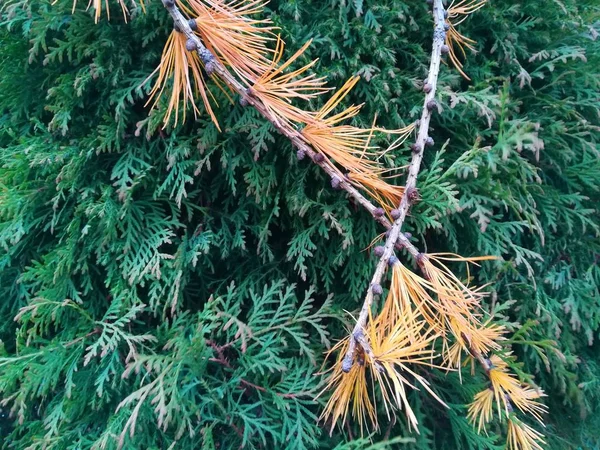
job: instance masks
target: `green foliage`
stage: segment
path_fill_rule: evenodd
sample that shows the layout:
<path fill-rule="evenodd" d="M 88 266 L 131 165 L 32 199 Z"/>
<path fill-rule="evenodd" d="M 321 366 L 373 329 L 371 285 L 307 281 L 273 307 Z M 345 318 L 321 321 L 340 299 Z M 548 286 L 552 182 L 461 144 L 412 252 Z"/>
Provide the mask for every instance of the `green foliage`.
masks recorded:
<path fill-rule="evenodd" d="M 73 15 L 70 1 L 17 0 L 4 3 L 0 23 L 0 335 L 0 434 L 6 449 L 101 449 L 234 448 L 448 448 L 497 449 L 503 443 L 501 426 L 480 437 L 466 421 L 466 405 L 483 385 L 482 375 L 426 373 L 450 410 L 416 392 L 409 398 L 421 425 L 421 435 L 410 435 L 402 419 L 389 423 L 381 412 L 382 431 L 362 440 L 353 424 L 330 435 L 318 420 L 325 392 L 321 397 L 323 352 L 345 333 L 346 312 L 358 309 L 374 265 L 365 249 L 380 232 L 370 217 L 333 189 L 318 168 L 296 160 L 290 144 L 252 110 L 232 103 L 215 88 L 222 133 L 205 116 L 174 128 L 160 129 L 164 105 L 148 117 L 146 77 L 154 70 L 172 25 L 160 1 L 150 2 L 125 23 L 113 1 L 110 23 L 104 16 L 97 25 L 81 3 Z M 439 84 L 442 113 L 434 117 L 431 134 L 437 145 L 426 154 L 420 185 L 422 200 L 412 211 L 406 225 L 420 248 L 464 255 L 498 255 L 501 261 L 485 263 L 474 275 L 479 284 L 489 283 L 488 307 L 510 328 L 509 342 L 522 364 L 513 369 L 531 374 L 548 395 L 547 439 L 549 448 L 599 448 L 600 363 L 597 346 L 600 323 L 599 285 L 600 87 L 600 9 L 595 1 L 493 1 L 460 26 L 461 32 L 477 41 L 478 54 L 467 54 L 465 69 L 473 81 L 464 81 L 452 67 L 442 67 Z M 425 2 L 375 1 L 272 0 L 268 11 L 292 51 L 312 37 L 306 58 L 320 58 L 314 70 L 340 85 L 354 73 L 363 78 L 349 100 L 366 104 L 356 124 L 368 125 L 377 112 L 379 125 L 395 129 L 417 118 L 423 101 L 416 84 L 426 74 L 432 25 Z M 411 151 L 404 147 L 390 157 L 399 166 L 407 162 Z"/>

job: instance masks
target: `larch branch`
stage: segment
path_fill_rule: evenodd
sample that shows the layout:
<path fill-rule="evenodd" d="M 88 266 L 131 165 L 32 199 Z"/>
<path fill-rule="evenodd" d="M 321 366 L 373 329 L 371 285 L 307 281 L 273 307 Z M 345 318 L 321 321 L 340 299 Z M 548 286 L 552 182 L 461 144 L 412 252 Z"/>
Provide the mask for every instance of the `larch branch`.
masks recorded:
<path fill-rule="evenodd" d="M 199 37 L 195 34 L 188 21 L 173 0 L 162 0 L 163 4 L 173 19 L 175 29 L 184 34 L 192 44 L 204 65 L 206 71 L 209 75 L 219 77 L 227 86 L 240 95 L 241 103 L 252 106 L 267 120 L 274 126 L 276 130 L 290 140 L 294 147 L 307 156 L 331 177 L 339 180 L 338 188 L 343 190 L 359 205 L 369 212 L 375 220 L 388 230 L 392 229 L 392 224 L 385 215 L 380 214 L 380 208 L 377 207 L 363 195 L 346 179 L 339 179 L 338 172 L 329 160 L 321 158 L 319 153 L 315 152 L 299 131 L 287 124 L 281 121 L 265 107 L 261 100 L 251 95 L 251 90 L 245 88 L 225 66 L 208 50 Z M 397 233 L 395 245 L 399 249 L 405 249 L 415 258 L 419 252 L 405 235 Z"/>
<path fill-rule="evenodd" d="M 445 40 L 445 11 L 441 0 L 434 0 L 433 5 L 434 31 L 431 58 L 428 76 L 424 86 L 425 98 L 417 136 L 416 143 L 412 146 L 413 152 L 403 195 L 395 215 L 395 220 L 388 232 L 383 253 L 377 265 L 356 324 L 353 330 L 348 350 L 342 362 L 342 370 L 348 372 L 354 363 L 354 358 L 357 345 L 361 345 L 356 338 L 363 334 L 374 297 L 373 287 L 380 285 L 388 264 L 395 262 L 394 249 L 397 245 L 398 239 L 402 236 L 401 229 L 410 207 L 415 201 L 418 196 L 418 192 L 416 188 L 417 179 L 420 169 L 425 147 L 429 144 L 429 126 L 432 114 L 437 107 L 435 97 L 443 47 Z M 417 256 L 411 252 L 417 249 L 413 246 L 410 250 L 411 254 Z"/>

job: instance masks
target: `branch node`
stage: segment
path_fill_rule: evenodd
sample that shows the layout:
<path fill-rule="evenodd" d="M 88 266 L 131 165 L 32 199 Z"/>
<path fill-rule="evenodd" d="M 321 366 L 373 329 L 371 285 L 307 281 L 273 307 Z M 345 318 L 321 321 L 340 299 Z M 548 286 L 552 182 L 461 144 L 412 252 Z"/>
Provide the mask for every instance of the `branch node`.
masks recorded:
<path fill-rule="evenodd" d="M 378 246 L 376 247 L 375 247 L 373 252 L 375 256 L 380 258 L 384 255 L 385 249 L 385 247 L 383 246 Z"/>
<path fill-rule="evenodd" d="M 197 49 L 197 44 L 195 40 L 190 38 L 191 39 L 187 39 L 185 45 L 186 50 L 191 52 Z"/>
<path fill-rule="evenodd" d="M 204 64 L 204 69 L 209 76 L 213 74 L 217 68 L 217 65 L 214 58 L 211 56 Z M 200 59 L 201 57 L 203 61 L 206 59 L 204 59 L 201 54 Z"/>
<path fill-rule="evenodd" d="M 507 399 L 506 406 L 507 409 L 509 414 L 515 411 L 510 401 L 510 396 L 507 394 L 505 394 L 505 398 Z"/>
<path fill-rule="evenodd" d="M 379 207 L 373 211 L 373 216 L 377 218 L 380 218 L 384 216 L 385 215 L 385 211 L 383 208 Z"/>
<path fill-rule="evenodd" d="M 340 185 L 342 180 L 337 176 L 333 176 L 331 179 L 331 187 L 334 189 L 340 189 Z"/>
<path fill-rule="evenodd" d="M 384 367 L 378 362 L 371 347 L 364 334 L 362 330 L 353 333 L 354 338 L 359 345 L 361 346 L 365 353 L 369 358 L 372 362 L 376 370 L 381 373 L 384 373 L 385 371 Z"/>
<path fill-rule="evenodd" d="M 420 200 L 420 195 L 417 188 L 413 187 L 409 187 L 406 191 L 407 198 L 410 204 L 414 204 Z"/>
<path fill-rule="evenodd" d="M 359 351 L 356 358 L 356 361 L 359 366 L 364 367 L 365 365 L 365 355 L 364 351 Z"/>
<path fill-rule="evenodd" d="M 383 288 L 382 288 L 381 284 L 374 284 L 371 289 L 374 295 L 380 296 L 383 292 Z"/>
<path fill-rule="evenodd" d="M 343 360 L 342 363 L 341 367 L 343 372 L 345 373 L 349 373 L 352 368 L 354 362 L 353 359 L 353 355 L 346 355 Z"/>
<path fill-rule="evenodd" d="M 398 248 L 408 248 L 412 245 L 410 242 L 411 237 L 412 239 L 412 234 L 408 232 L 404 232 L 403 235 L 405 239 L 399 239 L 399 240 L 396 246 Z"/>
<path fill-rule="evenodd" d="M 325 158 L 323 154 L 319 153 L 314 153 L 313 157 L 312 158 L 315 163 L 319 164 L 324 162 Z"/>

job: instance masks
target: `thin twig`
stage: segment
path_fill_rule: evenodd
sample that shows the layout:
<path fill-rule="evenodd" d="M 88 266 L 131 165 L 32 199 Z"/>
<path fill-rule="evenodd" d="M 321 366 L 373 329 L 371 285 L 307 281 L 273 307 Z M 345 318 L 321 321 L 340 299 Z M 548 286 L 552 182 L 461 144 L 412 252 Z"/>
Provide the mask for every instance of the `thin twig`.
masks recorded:
<path fill-rule="evenodd" d="M 243 104 L 251 105 L 283 135 L 289 139 L 295 148 L 307 155 L 313 162 L 319 166 L 332 178 L 339 179 L 338 172 L 332 162 L 327 159 L 321 160 L 313 149 L 300 132 L 289 125 L 281 121 L 265 107 L 261 101 L 250 93 L 204 45 L 199 37 L 194 33 L 187 20 L 175 4 L 174 0 L 162 0 L 163 4 L 173 19 L 175 28 L 195 44 L 196 51 L 204 65 L 206 72 L 210 75 L 219 77 L 228 87 L 240 95 Z M 385 215 L 380 214 L 381 209 L 376 206 L 357 190 L 348 180 L 342 179 L 339 183 L 339 188 L 344 190 L 354 201 L 370 213 L 374 219 L 388 230 L 392 228 L 392 224 Z M 396 246 L 399 250 L 405 248 L 414 258 L 419 254 L 406 236 L 400 234 L 397 238 Z"/>
<path fill-rule="evenodd" d="M 472 357 L 477 360 L 483 369 L 486 376 L 490 382 L 490 387 L 489 387 L 492 391 L 494 390 L 490 373 L 494 366 L 493 365 L 490 359 L 487 358 L 480 353 L 471 346 L 470 345 L 469 350 Z M 505 390 L 500 387 L 505 399 L 506 404 L 510 412 L 514 410 L 509 394 Z"/>
<path fill-rule="evenodd" d="M 226 357 L 225 358 L 224 350 L 228 348 L 231 344 L 220 345 L 212 340 L 208 339 L 204 342 L 217 353 L 218 357 L 209 358 L 209 361 L 217 363 L 229 369 L 234 370 L 234 368 Z M 239 376 L 239 384 L 246 387 L 250 387 L 261 392 L 268 392 L 266 388 L 250 382 Z M 273 392 L 273 394 L 283 398 L 295 398 L 310 395 L 310 392 L 281 393 Z"/>
<path fill-rule="evenodd" d="M 433 7 L 434 27 L 432 51 L 429 72 L 425 84 L 427 85 L 423 108 L 416 142 L 413 148 L 413 153 L 403 195 L 395 215 L 396 219 L 393 226 L 389 229 L 383 253 L 377 265 L 356 324 L 353 330 L 348 349 L 342 363 L 342 370 L 348 372 L 354 363 L 354 356 L 358 342 L 357 337 L 362 335 L 374 297 L 373 286 L 380 286 L 381 281 L 390 260 L 393 255 L 398 239 L 402 236 L 401 229 L 410 207 L 416 200 L 418 196 L 416 185 L 417 178 L 423 157 L 424 150 L 428 142 L 430 121 L 433 110 L 437 108 L 435 97 L 442 52 L 442 47 L 445 41 L 445 26 L 444 8 L 441 0 L 434 0 Z M 411 250 L 416 250 L 412 245 Z M 417 255 L 410 251 L 413 256 Z"/>

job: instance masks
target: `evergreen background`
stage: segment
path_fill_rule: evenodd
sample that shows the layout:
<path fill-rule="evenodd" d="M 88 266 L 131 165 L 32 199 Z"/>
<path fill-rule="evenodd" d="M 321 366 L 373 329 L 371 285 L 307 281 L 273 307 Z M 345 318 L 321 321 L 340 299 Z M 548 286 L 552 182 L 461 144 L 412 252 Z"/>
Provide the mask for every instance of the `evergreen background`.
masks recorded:
<path fill-rule="evenodd" d="M 349 312 L 358 309 L 375 263 L 365 249 L 381 230 L 328 181 L 315 165 L 297 160 L 289 143 L 251 109 L 231 104 L 217 91 L 220 134 L 206 116 L 173 129 L 160 130 L 161 109 L 149 116 L 145 103 L 150 84 L 138 88 L 156 66 L 172 24 L 160 1 L 152 0 L 126 23 L 112 0 L 110 22 L 104 12 L 97 26 L 83 1 L 71 15 L 71 1 L 16 0 L 4 5 L 0 29 L 0 349 L 0 442 L 9 449 L 116 449 L 120 439 L 125 449 L 334 448 L 366 448 L 355 426 L 332 430 L 316 421 L 325 397 L 314 400 L 324 377 L 318 374 L 327 345 L 344 335 Z M 548 395 L 547 448 L 600 448 L 599 282 L 600 88 L 600 7 L 597 1 L 493 0 L 458 28 L 477 42 L 478 53 L 467 55 L 465 70 L 473 80 L 465 81 L 453 68 L 442 67 L 439 90 L 443 113 L 434 116 L 432 134 L 437 145 L 427 152 L 419 183 L 423 199 L 413 210 L 405 228 L 426 251 L 453 251 L 465 256 L 498 254 L 503 260 L 487 263 L 474 275 L 480 284 L 489 283 L 489 307 L 510 327 L 514 353 Z M 350 100 L 366 103 L 357 124 L 368 125 L 376 112 L 381 126 L 396 128 L 417 119 L 423 98 L 417 87 L 428 67 L 432 25 L 425 1 L 367 0 L 272 0 L 267 13 L 281 29 L 290 54 L 312 37 L 308 58 L 321 58 L 314 70 L 338 86 L 354 73 L 363 76 Z M 457 375 L 433 371 L 427 376 L 451 409 L 446 410 L 424 393 L 411 393 L 411 403 L 421 423 L 421 434 L 409 434 L 403 418 L 389 425 L 382 413 L 382 431 L 371 438 L 377 444 L 399 436 L 412 438 L 374 448 L 503 448 L 502 427 L 491 426 L 489 436 L 478 436 L 465 419 L 466 406 L 486 381 L 464 370 L 462 386 Z M 398 166 L 407 162 L 411 151 L 405 148 L 393 155 Z"/>

